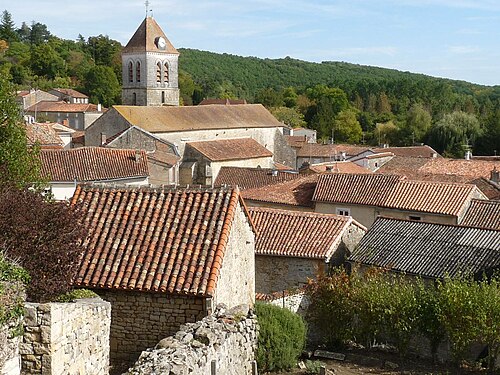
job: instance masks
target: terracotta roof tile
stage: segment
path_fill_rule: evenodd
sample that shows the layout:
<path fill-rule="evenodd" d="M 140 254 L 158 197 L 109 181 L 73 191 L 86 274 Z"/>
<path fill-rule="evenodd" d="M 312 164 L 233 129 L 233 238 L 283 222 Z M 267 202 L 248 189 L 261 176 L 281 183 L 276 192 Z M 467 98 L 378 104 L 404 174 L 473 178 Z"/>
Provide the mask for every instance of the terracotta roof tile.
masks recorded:
<path fill-rule="evenodd" d="M 436 157 L 441 158 L 440 154 L 431 147 L 427 145 L 420 146 L 396 147 L 386 147 L 372 148 L 371 150 L 377 153 L 383 153 L 388 152 L 392 153 L 397 156 L 410 157 L 414 157 L 431 158 Z"/>
<path fill-rule="evenodd" d="M 88 103 L 73 103 L 73 104 L 62 101 L 41 101 L 25 110 L 28 112 L 58 112 L 79 113 L 94 112 L 98 112 L 98 106 L 94 104 Z M 101 111 L 102 112 L 106 110 L 103 107 Z"/>
<path fill-rule="evenodd" d="M 334 159 L 335 155 L 340 156 L 344 151 L 348 155 L 354 156 L 364 151 L 368 150 L 368 147 L 364 146 L 345 144 L 327 144 L 309 143 L 305 143 L 301 148 L 297 150 L 297 157 L 319 157 L 326 158 L 330 157 Z"/>
<path fill-rule="evenodd" d="M 70 96 L 76 98 L 88 98 L 88 96 L 73 89 L 67 88 L 55 88 L 51 90 L 54 91 L 56 91 L 64 95 Z"/>
<path fill-rule="evenodd" d="M 339 161 L 337 162 L 328 162 L 317 164 L 313 164 L 307 167 L 310 170 L 317 173 L 329 172 L 330 173 L 337 173 L 360 174 L 371 174 L 371 171 L 355 163 L 348 161 Z"/>
<path fill-rule="evenodd" d="M 213 186 L 221 186 L 225 185 L 230 186 L 237 186 L 242 190 L 257 188 L 278 183 L 295 179 L 300 177 L 299 173 L 294 173 L 266 168 L 251 168 L 229 167 L 222 167 L 219 172 Z"/>
<path fill-rule="evenodd" d="M 285 136 L 285 138 L 288 144 L 292 147 L 296 148 L 300 148 L 304 146 L 304 145 L 307 141 L 307 137 L 304 135 L 302 136 Z"/>
<path fill-rule="evenodd" d="M 246 190 L 242 192 L 242 196 L 246 199 L 263 202 L 305 207 L 312 207 L 313 205 L 312 199 L 318 178 L 318 173 L 313 175 L 303 176 L 292 180 L 270 185 Z"/>
<path fill-rule="evenodd" d="M 110 188 L 87 185 L 82 185 L 77 188 L 71 204 L 80 204 L 86 221 L 90 229 L 90 234 L 84 244 L 86 249 L 74 284 L 81 287 L 128 290 L 207 296 L 213 295 L 229 237 L 235 212 L 240 198 L 238 189 L 211 189 L 207 190 L 152 188 Z"/>
<path fill-rule="evenodd" d="M 231 106 L 220 105 L 186 106 L 179 107 L 171 106 L 153 107 L 149 106 L 114 106 L 112 110 L 117 111 L 128 122 L 150 132 L 170 132 L 211 129 L 252 128 L 256 127 L 259 128 L 282 127 L 284 126 L 264 107 L 260 104 L 247 104 L 245 105 L 229 105 Z"/>
<path fill-rule="evenodd" d="M 500 230 L 500 201 L 479 200 L 473 199 L 468 209 L 462 220 L 461 225 L 495 229 Z"/>
<path fill-rule="evenodd" d="M 186 144 L 193 148 L 203 155 L 208 159 L 212 161 L 219 161 L 238 160 L 258 158 L 268 157 L 272 157 L 273 153 L 252 138 L 236 138 L 234 139 L 224 139 L 208 141 L 190 142 Z"/>
<path fill-rule="evenodd" d="M 113 149 L 93 147 L 83 147 L 79 148 L 66 150 L 41 150 L 40 154 L 42 175 L 52 181 L 97 181 L 149 176 L 146 153 L 140 150 L 139 157 L 139 161 L 136 161 L 136 150 L 131 150 Z"/>
<path fill-rule="evenodd" d="M 244 99 L 212 99 L 208 98 L 203 100 L 198 104 L 201 105 L 228 105 L 243 104 L 247 104 L 246 100 Z"/>
<path fill-rule="evenodd" d="M 50 148 L 62 148 L 63 143 L 53 126 L 53 123 L 33 123 L 29 124 L 26 124 L 26 135 L 28 140 L 28 144 L 31 145 L 38 143 L 42 149 L 49 147 Z"/>
<path fill-rule="evenodd" d="M 256 255 L 264 255 L 309 258 L 329 260 L 341 242 L 342 236 L 354 220 L 350 217 L 325 214 L 289 211 L 266 208 L 250 207 L 249 212 L 257 232 L 256 241 Z"/>
<path fill-rule="evenodd" d="M 151 52 L 163 52 L 171 54 L 179 54 L 179 53 L 172 44 L 156 21 L 151 17 L 146 17 L 122 51 L 122 53 Z M 160 50 L 156 44 L 157 37 L 163 37 L 166 43 L 166 47 L 164 50 Z"/>

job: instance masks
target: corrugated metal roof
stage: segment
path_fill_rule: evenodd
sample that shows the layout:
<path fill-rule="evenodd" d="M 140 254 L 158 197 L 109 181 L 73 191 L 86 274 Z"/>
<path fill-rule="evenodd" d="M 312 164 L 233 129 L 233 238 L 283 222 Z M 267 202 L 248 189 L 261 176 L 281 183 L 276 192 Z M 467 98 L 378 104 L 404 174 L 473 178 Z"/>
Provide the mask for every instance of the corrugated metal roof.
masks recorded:
<path fill-rule="evenodd" d="M 453 277 L 460 273 L 470 273 L 475 274 L 482 271 L 500 266 L 500 231 L 496 230 L 459 226 L 401 220 L 386 218 L 378 218 L 348 259 L 351 262 L 387 268 L 395 271 L 418 275 L 429 278 L 442 278 L 448 275 Z"/>

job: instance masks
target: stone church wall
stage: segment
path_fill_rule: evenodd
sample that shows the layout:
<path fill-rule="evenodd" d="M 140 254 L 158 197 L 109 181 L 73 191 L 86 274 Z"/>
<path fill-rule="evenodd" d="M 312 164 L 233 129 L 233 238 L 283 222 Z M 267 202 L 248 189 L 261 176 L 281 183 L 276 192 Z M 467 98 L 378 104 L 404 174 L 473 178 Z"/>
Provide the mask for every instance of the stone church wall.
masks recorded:
<path fill-rule="evenodd" d="M 112 307 L 111 318 L 110 349 L 110 360 L 112 368 L 111 374 L 119 373 L 135 362 L 142 351 L 153 346 L 162 339 L 175 333 L 182 324 L 199 321 L 207 315 L 206 299 L 183 296 L 170 296 L 159 293 L 135 292 L 130 291 L 94 290 L 104 299 L 110 302 Z"/>
<path fill-rule="evenodd" d="M 73 303 L 51 303 L 41 304 L 29 303 L 25 304 L 24 332 L 23 341 L 20 345 L 20 352 L 22 360 L 22 374 L 36 374 L 65 375 L 72 374 L 103 375 L 108 374 L 109 366 L 109 336 L 111 317 L 110 304 L 97 298 L 77 300 Z"/>
<path fill-rule="evenodd" d="M 214 314 L 205 318 L 199 322 L 184 325 L 175 335 L 161 340 L 155 348 L 143 352 L 137 362 L 127 373 L 131 375 L 151 375 L 155 374 L 170 375 L 181 375 L 185 374 L 198 375 L 250 375 L 254 366 L 254 353 L 256 349 L 258 330 L 257 320 L 253 312 L 243 305 L 227 310 L 223 305 L 219 305 Z"/>

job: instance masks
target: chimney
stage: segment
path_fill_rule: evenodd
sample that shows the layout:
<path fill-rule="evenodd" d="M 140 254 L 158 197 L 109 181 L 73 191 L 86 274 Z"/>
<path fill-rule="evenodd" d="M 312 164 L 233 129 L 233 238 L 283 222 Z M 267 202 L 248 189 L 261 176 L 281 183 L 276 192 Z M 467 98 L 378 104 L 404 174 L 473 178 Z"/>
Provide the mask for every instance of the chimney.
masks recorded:
<path fill-rule="evenodd" d="M 100 112 L 101 112 L 102 108 L 101 104 L 99 102 L 97 105 L 97 111 Z"/>
<path fill-rule="evenodd" d="M 494 168 L 491 172 L 490 180 L 496 183 L 500 183 L 500 171 L 497 170 L 495 166 Z"/>
<path fill-rule="evenodd" d="M 135 162 L 137 163 L 141 161 L 141 151 L 139 150 L 135 150 Z"/>
<path fill-rule="evenodd" d="M 471 160 L 472 156 L 472 152 L 470 151 L 466 151 L 465 156 L 465 160 Z"/>

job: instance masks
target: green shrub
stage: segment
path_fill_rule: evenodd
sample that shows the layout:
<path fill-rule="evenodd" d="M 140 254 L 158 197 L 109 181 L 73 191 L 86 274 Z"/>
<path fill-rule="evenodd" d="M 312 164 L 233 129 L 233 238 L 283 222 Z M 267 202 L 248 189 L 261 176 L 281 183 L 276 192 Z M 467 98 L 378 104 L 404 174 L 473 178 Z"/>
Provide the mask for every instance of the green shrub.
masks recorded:
<path fill-rule="evenodd" d="M 257 317 L 260 328 L 258 340 L 257 357 L 258 366 L 263 371 L 275 371 L 286 370 L 296 365 L 297 359 L 304 348 L 306 336 L 306 327 L 304 322 L 300 316 L 288 310 L 273 305 L 261 303 L 256 303 L 256 310 Z"/>
<path fill-rule="evenodd" d="M 74 289 L 57 297 L 55 302 L 71 302 L 78 299 L 90 298 L 94 298 L 99 297 L 96 293 L 90 290 L 86 289 Z"/>
<path fill-rule="evenodd" d="M 2 252 L 0 252 L 0 325 L 4 325 L 5 323 L 14 321 L 24 314 L 25 287 L 29 280 L 29 274 L 22 268 L 13 264 L 7 260 Z"/>
<path fill-rule="evenodd" d="M 309 375 L 314 375 L 319 374 L 322 366 L 325 366 L 325 363 L 315 360 L 317 361 L 306 360 L 305 364 L 306 368 L 306 374 Z"/>

